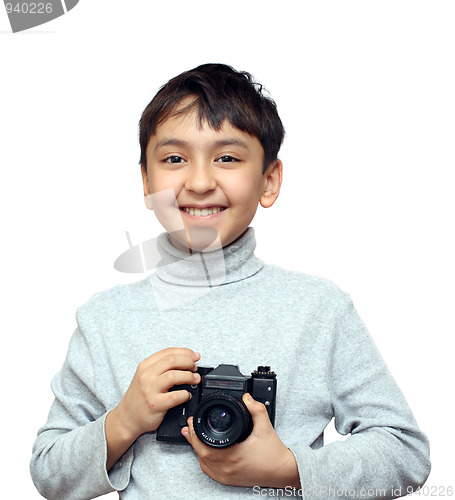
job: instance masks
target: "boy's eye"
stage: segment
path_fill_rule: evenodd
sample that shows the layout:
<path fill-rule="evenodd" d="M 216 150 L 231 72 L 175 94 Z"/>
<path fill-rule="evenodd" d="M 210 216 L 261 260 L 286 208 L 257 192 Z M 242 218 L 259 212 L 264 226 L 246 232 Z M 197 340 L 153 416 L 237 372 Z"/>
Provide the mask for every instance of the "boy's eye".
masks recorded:
<path fill-rule="evenodd" d="M 185 161 L 184 159 L 178 156 L 174 155 L 173 155 L 164 159 L 164 162 L 169 163 L 178 164 L 176 163 L 181 163 Z"/>
<path fill-rule="evenodd" d="M 217 162 L 221 162 L 225 163 L 230 162 L 234 162 L 239 161 L 238 159 L 232 156 L 228 155 L 224 155 L 216 160 Z"/>

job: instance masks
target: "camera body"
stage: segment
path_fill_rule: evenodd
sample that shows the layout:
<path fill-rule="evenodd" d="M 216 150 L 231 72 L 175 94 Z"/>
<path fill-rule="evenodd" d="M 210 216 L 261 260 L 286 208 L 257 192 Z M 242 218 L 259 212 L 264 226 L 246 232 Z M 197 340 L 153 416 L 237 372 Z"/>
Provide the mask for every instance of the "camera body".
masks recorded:
<path fill-rule="evenodd" d="M 275 415 L 276 387 L 277 387 L 276 374 L 267 366 L 261 366 L 249 376 L 244 376 L 235 365 L 222 364 L 215 368 L 207 368 L 199 367 L 198 372 L 201 376 L 201 381 L 197 386 L 181 385 L 173 386 L 170 390 L 188 390 L 192 396 L 190 401 L 169 409 L 157 431 L 156 437 L 157 441 L 188 443 L 181 433 L 181 429 L 187 425 L 187 419 L 192 416 L 195 431 L 200 440 L 211 447 L 225 447 L 244 440 L 250 435 L 253 426 L 251 417 L 241 397 L 248 391 L 253 398 L 266 406 L 271 423 L 274 425 Z"/>

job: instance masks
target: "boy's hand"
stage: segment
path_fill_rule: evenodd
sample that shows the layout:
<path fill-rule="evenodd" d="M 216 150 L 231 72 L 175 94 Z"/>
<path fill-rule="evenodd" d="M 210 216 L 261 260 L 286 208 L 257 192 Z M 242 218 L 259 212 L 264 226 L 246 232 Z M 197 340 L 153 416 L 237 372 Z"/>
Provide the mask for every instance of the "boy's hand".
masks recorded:
<path fill-rule="evenodd" d="M 251 435 L 243 442 L 224 448 L 214 448 L 206 445 L 200 441 L 194 431 L 192 418 L 188 419 L 188 427 L 182 428 L 182 433 L 186 438 L 198 455 L 201 468 L 208 476 L 220 483 L 227 485 L 249 487 L 256 486 L 282 488 L 289 486 L 300 488 L 300 483 L 297 466 L 293 453 L 282 443 L 275 431 L 269 419 L 267 411 L 264 405 L 254 400 L 249 394 L 244 394 L 243 400 L 253 418 L 253 429 Z"/>
<path fill-rule="evenodd" d="M 182 384 L 198 384 L 201 379 L 199 374 L 195 373 L 197 369 L 196 361 L 200 360 L 200 354 L 185 348 L 168 348 L 154 354 L 140 363 L 129 387 L 120 403 L 111 413 L 113 417 L 123 430 L 123 434 L 127 437 L 129 441 L 133 441 L 146 432 L 155 431 L 162 421 L 168 409 L 189 400 L 191 396 L 187 390 L 179 390 L 168 392 L 171 387 Z"/>

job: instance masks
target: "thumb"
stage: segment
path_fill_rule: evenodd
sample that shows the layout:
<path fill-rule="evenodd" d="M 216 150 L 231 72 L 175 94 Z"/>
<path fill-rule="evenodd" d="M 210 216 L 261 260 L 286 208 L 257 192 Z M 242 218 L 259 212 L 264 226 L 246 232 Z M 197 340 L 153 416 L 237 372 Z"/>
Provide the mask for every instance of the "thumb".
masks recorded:
<path fill-rule="evenodd" d="M 264 430 L 268 429 L 272 427 L 267 410 L 264 404 L 257 401 L 253 399 L 249 393 L 245 393 L 242 399 L 248 410 L 252 418 L 253 422 L 253 431 Z"/>

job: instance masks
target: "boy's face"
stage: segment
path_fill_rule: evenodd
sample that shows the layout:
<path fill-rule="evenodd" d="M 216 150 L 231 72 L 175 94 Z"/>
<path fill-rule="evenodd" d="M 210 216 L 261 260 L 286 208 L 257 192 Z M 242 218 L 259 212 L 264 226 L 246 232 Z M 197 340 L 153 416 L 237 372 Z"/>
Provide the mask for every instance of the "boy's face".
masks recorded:
<path fill-rule="evenodd" d="M 174 203 L 163 203 L 159 210 L 154 206 L 157 215 L 167 231 L 171 232 L 178 228 L 175 224 L 176 216 L 186 229 L 190 226 L 209 227 L 217 231 L 223 247 L 233 242 L 244 233 L 254 217 L 259 203 L 264 207 L 270 207 L 278 197 L 282 176 L 282 166 L 279 160 L 274 161 L 262 174 L 264 154 L 263 148 L 258 139 L 234 127 L 226 121 L 220 131 L 216 131 L 203 121 L 201 126 L 196 112 L 192 110 L 187 113 L 171 116 L 159 125 L 150 140 L 146 150 L 147 172 L 143 172 L 144 195 L 167 191 L 175 198 Z M 181 247 L 181 243 L 171 239 L 176 247 Z M 178 208 L 174 205 L 176 199 Z M 154 195 L 153 200 L 159 199 Z"/>

